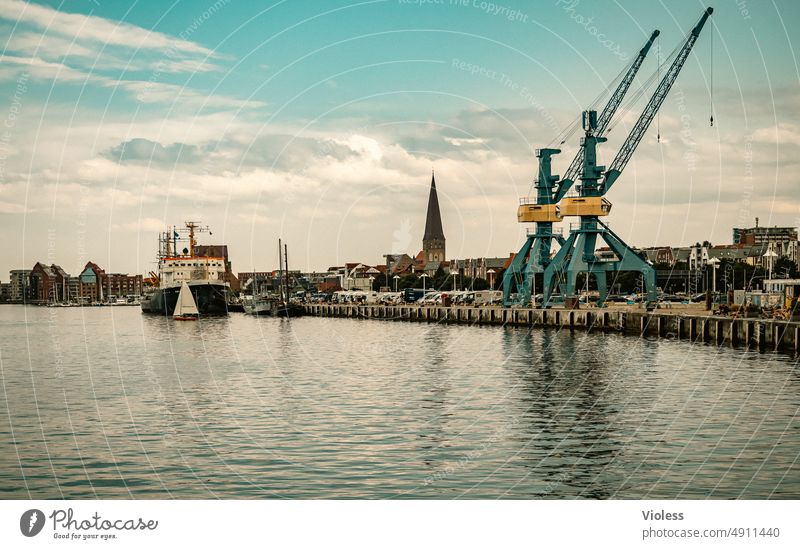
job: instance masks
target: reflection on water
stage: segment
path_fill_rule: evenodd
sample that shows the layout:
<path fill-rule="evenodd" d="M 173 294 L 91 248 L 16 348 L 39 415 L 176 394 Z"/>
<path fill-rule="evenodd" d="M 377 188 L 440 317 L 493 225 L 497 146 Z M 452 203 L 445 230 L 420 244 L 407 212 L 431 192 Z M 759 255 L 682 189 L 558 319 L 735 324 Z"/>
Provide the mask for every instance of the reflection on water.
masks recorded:
<path fill-rule="evenodd" d="M 140 314 L 137 308 L 52 309 L 0 306 L 0 444 L 0 498 L 150 497 L 201 498 L 783 498 L 800 496 L 799 376 L 796 358 L 676 342 L 577 332 L 315 318 L 280 320 L 236 315 L 186 324 Z"/>

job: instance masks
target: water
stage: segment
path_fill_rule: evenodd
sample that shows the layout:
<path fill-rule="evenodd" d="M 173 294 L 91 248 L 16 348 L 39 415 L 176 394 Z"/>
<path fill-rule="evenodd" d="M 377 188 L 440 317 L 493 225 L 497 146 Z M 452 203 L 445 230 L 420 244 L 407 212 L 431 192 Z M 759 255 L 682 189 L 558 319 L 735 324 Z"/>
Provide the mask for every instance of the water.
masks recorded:
<path fill-rule="evenodd" d="M 0 310 L 0 498 L 800 498 L 800 371 L 797 358 L 677 342 L 577 332 L 316 318 L 284 320 L 239 316 L 182 323 L 141 314 L 136 307 L 53 308 L 2 306 Z"/>

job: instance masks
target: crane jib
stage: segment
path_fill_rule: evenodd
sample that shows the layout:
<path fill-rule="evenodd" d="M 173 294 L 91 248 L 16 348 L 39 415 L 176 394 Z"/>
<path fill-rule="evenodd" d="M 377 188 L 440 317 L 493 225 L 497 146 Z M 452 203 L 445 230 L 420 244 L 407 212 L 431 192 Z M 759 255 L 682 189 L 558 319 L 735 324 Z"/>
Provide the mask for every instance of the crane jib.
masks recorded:
<path fill-rule="evenodd" d="M 627 93 L 655 40 L 661 32 L 656 28 L 653 32 L 632 63 L 629 69 L 614 92 L 598 118 L 594 134 L 600 137 L 604 134 L 623 99 Z M 552 199 L 554 203 L 560 201 L 567 193 L 577 178 L 583 166 L 584 156 L 584 150 L 582 146 L 573 159 L 564 176 L 558 184 Z"/>
<path fill-rule="evenodd" d="M 653 95 L 606 172 L 600 187 L 601 195 L 607 193 L 611 187 L 621 174 L 641 141 L 648 128 L 682 69 L 707 19 L 713 12 L 713 8 L 707 8 L 700 20 L 687 38 L 683 47 L 662 79 Z"/>

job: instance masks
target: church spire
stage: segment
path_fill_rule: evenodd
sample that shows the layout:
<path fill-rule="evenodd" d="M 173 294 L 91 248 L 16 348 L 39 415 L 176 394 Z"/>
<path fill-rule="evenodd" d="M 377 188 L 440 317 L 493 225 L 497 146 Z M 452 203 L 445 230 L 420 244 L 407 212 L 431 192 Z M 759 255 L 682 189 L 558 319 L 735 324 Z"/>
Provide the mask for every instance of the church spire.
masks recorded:
<path fill-rule="evenodd" d="M 435 175 L 432 169 L 432 176 L 427 209 L 425 229 L 423 239 L 423 249 L 427 261 L 445 261 L 445 237 L 443 231 L 440 211 L 435 179 Z"/>
<path fill-rule="evenodd" d="M 426 222 L 423 240 L 436 239 L 444 240 L 441 217 L 436 186 L 435 177 L 432 171 L 432 176 L 428 204 L 427 209 Z"/>

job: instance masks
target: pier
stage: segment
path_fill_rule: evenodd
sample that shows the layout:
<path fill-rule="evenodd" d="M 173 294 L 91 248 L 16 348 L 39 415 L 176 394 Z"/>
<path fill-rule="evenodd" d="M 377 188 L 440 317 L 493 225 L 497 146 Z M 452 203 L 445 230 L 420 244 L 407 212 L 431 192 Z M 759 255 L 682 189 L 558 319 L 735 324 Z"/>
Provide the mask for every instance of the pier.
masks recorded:
<path fill-rule="evenodd" d="M 799 352 L 800 322 L 769 319 L 719 316 L 633 309 L 546 309 L 487 307 L 434 306 L 426 307 L 407 305 L 390 306 L 365 304 L 306 304 L 305 314 L 316 316 L 480 325 L 500 325 L 561 328 L 594 331 L 618 332 L 631 335 L 656 337 L 756 349 L 762 351 L 778 351 Z"/>

